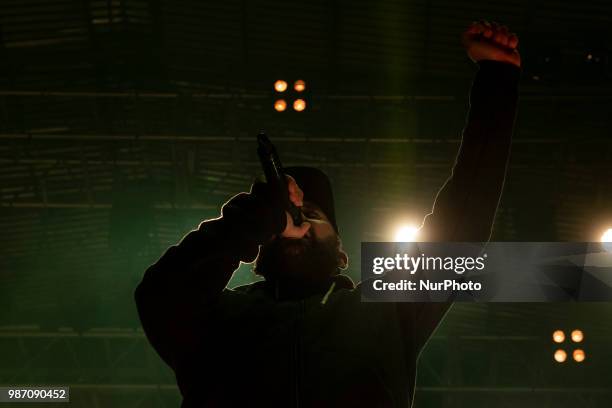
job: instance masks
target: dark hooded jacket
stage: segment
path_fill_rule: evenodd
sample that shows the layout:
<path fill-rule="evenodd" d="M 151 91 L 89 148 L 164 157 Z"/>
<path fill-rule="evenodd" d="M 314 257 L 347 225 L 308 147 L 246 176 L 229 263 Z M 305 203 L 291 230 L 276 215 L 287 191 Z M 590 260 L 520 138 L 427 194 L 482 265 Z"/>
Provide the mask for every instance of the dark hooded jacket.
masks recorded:
<path fill-rule="evenodd" d="M 251 261 L 257 253 L 257 243 L 240 234 L 234 217 L 222 217 L 204 222 L 176 245 L 169 248 L 159 260 L 147 270 L 135 293 L 138 310 L 147 337 L 162 359 L 174 370 L 183 399 L 183 407 L 263 406 L 268 407 L 409 407 L 413 398 L 418 355 L 449 308 L 449 303 L 361 303 L 359 286 L 355 287 L 349 278 L 340 274 L 324 284 L 305 293 L 265 281 L 230 290 L 226 286 L 241 261 Z M 451 175 L 437 195 L 433 210 L 425 219 L 420 237 L 425 241 L 488 241 L 502 189 L 508 160 L 516 109 L 519 68 L 495 61 L 482 61 L 472 86 L 469 111 L 460 149 Z"/>

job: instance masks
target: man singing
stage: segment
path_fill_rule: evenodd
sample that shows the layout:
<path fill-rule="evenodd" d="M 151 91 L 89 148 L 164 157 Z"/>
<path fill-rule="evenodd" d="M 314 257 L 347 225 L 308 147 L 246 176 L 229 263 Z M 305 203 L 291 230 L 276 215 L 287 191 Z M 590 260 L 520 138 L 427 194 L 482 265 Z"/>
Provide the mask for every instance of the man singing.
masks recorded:
<path fill-rule="evenodd" d="M 255 183 L 249 193 L 240 193 L 224 204 L 219 218 L 205 221 L 168 250 L 145 274 L 135 293 L 139 314 L 148 339 L 163 360 L 174 370 L 183 399 L 183 407 L 232 407 L 237 406 L 294 407 L 410 407 L 413 399 L 418 356 L 449 307 L 449 303 L 361 303 L 360 289 L 342 271 L 349 262 L 340 240 L 330 182 L 325 174 L 313 167 L 287 167 L 290 201 L 302 210 L 305 222 L 297 227 L 282 205 L 283 200 L 264 183 Z M 468 55 L 479 67 L 471 89 L 470 107 L 461 145 L 451 175 L 437 195 L 432 212 L 426 216 L 419 234 L 422 241 L 488 241 L 503 186 L 516 111 L 520 65 L 517 37 L 504 26 L 476 21 L 462 34 L 462 41 Z M 266 279 L 234 290 L 225 287 L 240 263 L 254 261 L 255 272 Z"/>

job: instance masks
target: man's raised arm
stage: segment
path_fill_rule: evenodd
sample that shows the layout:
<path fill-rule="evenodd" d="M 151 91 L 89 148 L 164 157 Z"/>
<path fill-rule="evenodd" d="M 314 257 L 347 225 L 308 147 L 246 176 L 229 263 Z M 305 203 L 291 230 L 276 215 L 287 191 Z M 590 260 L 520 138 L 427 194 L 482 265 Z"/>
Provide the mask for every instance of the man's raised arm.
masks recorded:
<path fill-rule="evenodd" d="M 470 106 L 460 148 L 451 175 L 437 195 L 432 212 L 425 219 L 420 236 L 423 241 L 450 241 L 483 242 L 488 241 L 504 183 L 518 99 L 518 82 L 520 74 L 520 57 L 516 48 L 518 41 L 516 35 L 509 33 L 506 27 L 484 23 L 474 23 L 464 33 L 462 39 L 468 54 L 479 66 L 470 94 Z"/>
<path fill-rule="evenodd" d="M 471 24 L 461 38 L 469 56 L 479 67 L 471 89 L 469 111 L 463 133 L 462 141 L 451 175 L 437 195 L 432 212 L 426 216 L 419 234 L 419 241 L 435 242 L 487 242 L 490 237 L 495 215 L 500 199 L 510 153 L 510 147 L 518 100 L 518 82 L 520 74 L 520 56 L 516 48 L 518 41 L 516 35 L 509 33 L 506 27 L 484 22 Z M 450 307 L 451 303 L 397 303 L 406 337 L 417 356 Z"/>

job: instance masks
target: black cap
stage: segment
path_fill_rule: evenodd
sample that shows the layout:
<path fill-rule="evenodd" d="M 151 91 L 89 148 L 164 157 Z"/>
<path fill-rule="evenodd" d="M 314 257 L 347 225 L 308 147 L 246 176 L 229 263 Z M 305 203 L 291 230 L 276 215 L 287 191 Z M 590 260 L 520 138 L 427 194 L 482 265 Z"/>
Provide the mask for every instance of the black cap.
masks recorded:
<path fill-rule="evenodd" d="M 304 193 L 304 201 L 312 202 L 319 206 L 330 221 L 337 234 L 339 232 L 336 220 L 333 194 L 330 180 L 324 172 L 316 168 L 302 166 L 284 167 L 285 173 L 293 177 L 298 185 Z"/>

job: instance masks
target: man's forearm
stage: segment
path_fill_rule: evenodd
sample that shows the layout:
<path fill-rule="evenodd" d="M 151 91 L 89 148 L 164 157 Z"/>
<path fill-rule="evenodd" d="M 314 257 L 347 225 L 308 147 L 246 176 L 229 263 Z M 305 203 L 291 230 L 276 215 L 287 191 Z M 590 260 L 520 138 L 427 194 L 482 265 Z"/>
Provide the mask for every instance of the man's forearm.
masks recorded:
<path fill-rule="evenodd" d="M 176 245 L 169 248 L 157 262 L 148 269 L 137 291 L 137 302 L 139 293 L 154 292 L 161 294 L 176 292 L 183 298 L 188 298 L 192 290 L 197 292 L 196 298 L 200 302 L 211 302 L 222 292 L 240 262 L 252 262 L 257 255 L 259 245 L 283 228 L 284 213 L 273 205 L 276 203 L 267 196 L 264 184 L 255 184 L 251 193 L 240 193 L 230 199 L 222 208 L 222 217 L 202 222 L 197 230 L 191 231 Z"/>
<path fill-rule="evenodd" d="M 141 285 L 149 285 L 162 291 L 194 289 L 194 283 L 204 284 L 204 287 L 197 287 L 201 299 L 207 298 L 206 294 L 212 295 L 221 291 L 225 286 L 242 259 L 249 257 L 248 253 L 256 253 L 257 245 L 245 242 L 240 235 L 233 235 L 232 231 L 223 218 L 204 221 L 197 229 L 190 232 L 177 244 L 169 248 L 156 263 L 147 269 Z"/>

